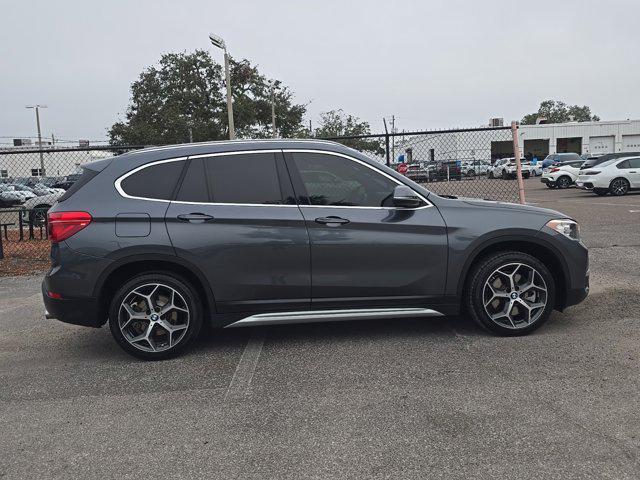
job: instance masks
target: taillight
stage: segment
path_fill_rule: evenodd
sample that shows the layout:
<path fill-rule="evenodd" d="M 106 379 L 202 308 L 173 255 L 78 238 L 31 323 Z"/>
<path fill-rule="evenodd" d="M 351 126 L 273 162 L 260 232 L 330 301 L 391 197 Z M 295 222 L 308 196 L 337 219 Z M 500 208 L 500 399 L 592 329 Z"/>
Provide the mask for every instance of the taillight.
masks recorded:
<path fill-rule="evenodd" d="M 52 243 L 57 243 L 66 240 L 86 227 L 92 222 L 92 216 L 86 212 L 54 212 L 48 214 L 48 221 L 49 237 Z"/>
<path fill-rule="evenodd" d="M 560 169 L 558 168 L 551 168 L 549 172 L 552 173 L 560 171 Z"/>

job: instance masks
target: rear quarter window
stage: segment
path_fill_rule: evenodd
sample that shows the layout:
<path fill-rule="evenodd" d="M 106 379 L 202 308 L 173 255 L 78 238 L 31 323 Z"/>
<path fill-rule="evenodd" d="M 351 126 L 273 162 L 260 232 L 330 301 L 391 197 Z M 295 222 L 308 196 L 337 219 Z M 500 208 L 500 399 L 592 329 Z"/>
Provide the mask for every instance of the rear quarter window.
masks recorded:
<path fill-rule="evenodd" d="M 120 185 L 123 192 L 129 196 L 147 199 L 169 200 L 173 199 L 175 190 L 185 164 L 184 160 L 177 161 L 169 161 L 145 167 L 127 176 L 121 180 Z"/>
<path fill-rule="evenodd" d="M 100 173 L 100 172 L 94 170 L 84 169 L 82 175 L 71 186 L 58 200 L 59 203 L 63 202 L 68 199 L 88 183 L 92 179 Z"/>

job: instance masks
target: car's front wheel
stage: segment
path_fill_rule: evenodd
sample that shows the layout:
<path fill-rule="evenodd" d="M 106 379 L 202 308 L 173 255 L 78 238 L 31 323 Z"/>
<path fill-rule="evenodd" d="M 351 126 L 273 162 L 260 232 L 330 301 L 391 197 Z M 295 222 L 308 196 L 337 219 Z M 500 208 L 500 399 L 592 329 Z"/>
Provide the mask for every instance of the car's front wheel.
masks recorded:
<path fill-rule="evenodd" d="M 470 279 L 465 294 L 465 306 L 475 321 L 484 328 L 499 335 L 521 335 L 531 332 L 543 324 L 549 317 L 554 307 L 555 297 L 555 284 L 553 276 L 547 267 L 533 256 L 517 251 L 495 253 L 485 257 L 477 263 L 471 272 Z"/>
<path fill-rule="evenodd" d="M 150 360 L 164 359 L 179 354 L 197 337 L 202 325 L 202 309 L 196 291 L 186 280 L 172 274 L 162 273 L 150 273 L 136 276 L 122 286 L 116 293 L 111 301 L 109 313 L 109 325 L 113 336 L 120 346 L 128 353 L 139 358 Z"/>

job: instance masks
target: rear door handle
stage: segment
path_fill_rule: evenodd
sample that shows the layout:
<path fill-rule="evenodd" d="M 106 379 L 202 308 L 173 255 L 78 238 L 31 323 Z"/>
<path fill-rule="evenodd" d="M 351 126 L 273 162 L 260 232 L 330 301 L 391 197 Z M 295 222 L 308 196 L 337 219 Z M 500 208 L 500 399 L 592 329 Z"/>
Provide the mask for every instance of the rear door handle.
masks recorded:
<path fill-rule="evenodd" d="M 210 215 L 201 213 L 192 213 L 188 214 L 181 214 L 176 217 L 181 221 L 193 223 L 203 223 L 214 219 L 214 217 Z"/>
<path fill-rule="evenodd" d="M 335 216 L 329 216 L 327 217 L 320 217 L 315 219 L 315 223 L 323 224 L 331 226 L 337 226 L 342 224 L 346 224 L 350 222 L 348 219 L 343 218 Z"/>

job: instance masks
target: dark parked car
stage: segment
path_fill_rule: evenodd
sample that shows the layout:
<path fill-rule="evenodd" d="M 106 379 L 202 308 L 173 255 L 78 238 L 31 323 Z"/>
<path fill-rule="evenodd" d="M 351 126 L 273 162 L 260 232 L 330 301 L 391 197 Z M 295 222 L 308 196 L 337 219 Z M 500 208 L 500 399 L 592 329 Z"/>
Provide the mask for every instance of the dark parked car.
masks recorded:
<path fill-rule="evenodd" d="M 586 170 L 610 160 L 623 157 L 630 156 L 640 155 L 640 152 L 620 152 L 616 153 L 610 153 L 591 158 L 587 158 L 580 168 L 581 171 Z"/>
<path fill-rule="evenodd" d="M 576 161 L 581 160 L 580 154 L 575 153 L 557 153 L 553 154 L 550 154 L 543 160 L 542 165 L 543 169 L 553 165 L 570 161 Z"/>
<path fill-rule="evenodd" d="M 177 354 L 190 344 L 205 323 L 218 328 L 297 322 L 452 315 L 465 311 L 485 329 L 501 335 L 525 334 L 544 324 L 553 309 L 562 310 L 581 301 L 587 296 L 589 281 L 587 248 L 580 242 L 578 225 L 566 215 L 539 207 L 437 196 L 402 175 L 345 146 L 326 141 L 272 140 L 209 143 L 147 149 L 87 164 L 82 176 L 49 212 L 52 267 L 41 285 L 48 317 L 75 324 L 99 327 L 108 321 L 113 336 L 124 350 L 141 358 L 155 359 Z"/>
<path fill-rule="evenodd" d="M 432 167 L 429 172 L 429 181 L 461 180 L 462 174 L 460 166 L 458 162 L 454 161 L 440 161 L 435 163 Z"/>
<path fill-rule="evenodd" d="M 59 188 L 67 190 L 80 178 L 80 174 L 71 174 L 58 180 L 54 183 L 52 185 L 53 188 Z"/>

